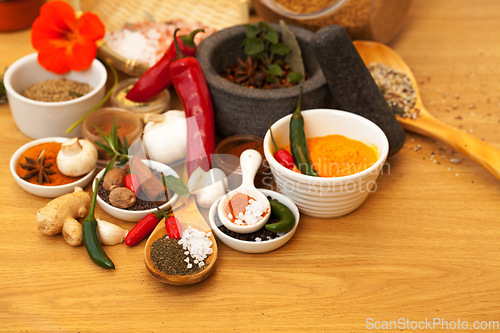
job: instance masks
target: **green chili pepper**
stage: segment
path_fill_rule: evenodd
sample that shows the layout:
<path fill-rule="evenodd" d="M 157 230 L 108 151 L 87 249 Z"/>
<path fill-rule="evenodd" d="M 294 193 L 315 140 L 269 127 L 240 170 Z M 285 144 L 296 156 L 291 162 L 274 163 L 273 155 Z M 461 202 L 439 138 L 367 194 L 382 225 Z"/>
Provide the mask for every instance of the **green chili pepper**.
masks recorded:
<path fill-rule="evenodd" d="M 291 153 L 293 157 L 295 164 L 301 173 L 307 175 L 314 176 L 318 176 L 317 172 L 314 168 L 310 160 L 304 129 L 304 121 L 303 117 L 301 113 L 301 107 L 302 89 L 301 87 L 298 104 L 296 109 L 292 115 L 290 122 L 290 143 Z"/>
<path fill-rule="evenodd" d="M 83 235 L 83 240 L 88 254 L 92 261 L 98 265 L 104 268 L 109 269 L 116 269 L 114 264 L 104 251 L 101 244 L 97 230 L 97 221 L 94 216 L 97 192 L 99 179 L 97 177 L 94 182 L 94 190 L 93 197 L 90 210 L 88 214 L 82 223 Z"/>
<path fill-rule="evenodd" d="M 285 205 L 274 199 L 269 200 L 271 208 L 271 214 L 279 219 L 279 221 L 274 223 L 266 224 L 265 227 L 269 231 L 277 233 L 283 233 L 292 230 L 295 224 L 295 217 L 291 210 Z"/>

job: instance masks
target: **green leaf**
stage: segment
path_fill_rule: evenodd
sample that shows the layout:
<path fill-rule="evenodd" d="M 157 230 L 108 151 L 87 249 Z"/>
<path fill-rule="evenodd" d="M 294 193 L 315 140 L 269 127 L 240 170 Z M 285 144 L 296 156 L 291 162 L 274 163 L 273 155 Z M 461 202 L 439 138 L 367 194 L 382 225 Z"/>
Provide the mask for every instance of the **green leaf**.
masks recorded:
<path fill-rule="evenodd" d="M 263 43 L 257 38 L 250 38 L 245 41 L 244 50 L 246 54 L 252 56 L 256 56 L 264 51 L 265 47 Z"/>
<path fill-rule="evenodd" d="M 290 72 L 287 76 L 287 81 L 290 83 L 297 83 L 301 81 L 303 77 L 303 75 L 301 73 L 297 72 Z"/>
<path fill-rule="evenodd" d="M 106 152 L 112 155 L 114 154 L 113 150 L 106 145 L 98 141 L 94 141 L 97 146 Z"/>
<path fill-rule="evenodd" d="M 273 76 L 267 76 L 266 79 L 267 82 L 274 83 L 276 82 L 276 78 Z"/>
<path fill-rule="evenodd" d="M 172 175 L 169 175 L 165 176 L 162 172 L 162 180 L 166 188 L 172 191 L 185 198 L 189 197 L 189 190 L 185 184 L 183 183 L 181 179 L 176 177 Z"/>
<path fill-rule="evenodd" d="M 282 76 L 283 74 L 283 72 L 280 66 L 276 64 L 273 64 L 269 67 L 268 72 L 268 73 L 274 76 Z"/>
<path fill-rule="evenodd" d="M 109 137 L 105 135 L 105 134 L 97 125 L 93 124 L 92 124 L 93 126 L 99 133 L 105 142 L 107 146 L 111 149 L 112 145 L 112 142 L 111 142 Z M 112 152 L 113 154 L 115 153 L 113 152 Z"/>
<path fill-rule="evenodd" d="M 258 25 L 262 30 L 267 31 L 275 31 L 274 27 L 266 23 L 267 22 L 260 21 L 258 24 Z"/>
<path fill-rule="evenodd" d="M 123 148 L 122 153 L 124 154 L 128 154 L 130 146 L 129 148 L 129 146 L 126 136 L 123 136 Z"/>
<path fill-rule="evenodd" d="M 269 31 L 264 34 L 264 39 L 268 41 L 273 44 L 277 44 L 279 41 L 279 34 L 275 31 Z"/>
<path fill-rule="evenodd" d="M 279 43 L 271 45 L 270 49 L 272 53 L 282 56 L 283 56 L 289 53 L 290 51 L 290 47 L 287 45 L 282 43 Z"/>
<path fill-rule="evenodd" d="M 113 146 L 117 148 L 118 152 L 120 148 L 119 145 L 119 140 L 117 130 L 116 121 L 115 123 L 115 118 L 113 118 L 112 129 L 111 133 L 110 134 L 110 139 L 113 143 Z"/>
<path fill-rule="evenodd" d="M 295 35 L 292 31 L 286 24 L 283 20 L 280 20 L 280 24 L 282 32 L 282 42 L 290 47 L 290 52 L 287 54 L 285 59 L 292 71 L 298 72 L 302 74 L 302 77 L 300 81 L 303 81 L 305 77 L 305 67 L 303 62 L 302 53 L 298 42 Z"/>
<path fill-rule="evenodd" d="M 258 26 L 250 24 L 244 26 L 247 27 L 247 31 L 246 34 L 247 38 L 252 38 L 256 37 L 260 33 L 260 29 Z"/>

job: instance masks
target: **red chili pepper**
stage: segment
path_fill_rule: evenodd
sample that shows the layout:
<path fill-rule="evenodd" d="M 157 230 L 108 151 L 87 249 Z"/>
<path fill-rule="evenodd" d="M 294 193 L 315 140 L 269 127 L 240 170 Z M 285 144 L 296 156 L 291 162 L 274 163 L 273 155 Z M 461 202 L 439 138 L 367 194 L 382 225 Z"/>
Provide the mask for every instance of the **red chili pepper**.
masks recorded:
<path fill-rule="evenodd" d="M 275 151 L 273 155 L 274 157 L 280 164 L 289 169 L 292 170 L 295 166 L 293 157 L 289 152 L 284 149 L 279 149 L 274 139 L 273 134 L 271 128 L 268 130 L 270 130 L 271 138 L 275 148 Z"/>
<path fill-rule="evenodd" d="M 191 56 L 184 57 L 180 48 L 175 38 L 178 28 L 174 34 L 174 40 L 177 48 L 178 58 L 170 65 L 170 73 L 174 87 L 183 105 L 185 111 L 187 122 L 187 150 L 186 165 L 189 176 L 193 171 L 200 167 L 206 171 L 210 170 L 210 155 L 214 153 L 215 147 L 215 134 L 213 108 L 211 97 L 202 69 L 197 59 Z"/>
<path fill-rule="evenodd" d="M 125 239 L 125 243 L 127 246 L 131 246 L 135 245 L 144 239 L 149 235 L 150 235 L 155 228 L 158 224 L 162 217 L 153 213 L 150 213 L 140 220 L 127 234 Z"/>
<path fill-rule="evenodd" d="M 168 216 L 168 218 L 166 218 L 165 224 L 168 237 L 172 239 L 180 239 L 182 234 L 182 229 L 181 225 L 179 221 L 176 217 L 172 216 Z"/>
<path fill-rule="evenodd" d="M 177 50 L 174 42 L 172 42 L 167 50 L 160 60 L 143 74 L 127 94 L 126 98 L 135 102 L 146 102 L 165 89 L 169 87 L 172 83 L 170 72 L 170 65 L 177 56 Z M 199 32 L 203 32 L 203 29 L 197 29 L 188 34 L 176 38 L 183 54 L 191 56 L 194 56 L 196 52 L 196 45 L 194 42 L 195 35 Z"/>
<path fill-rule="evenodd" d="M 138 194 L 139 190 L 139 186 L 140 186 L 138 177 L 134 174 L 127 174 L 124 179 L 124 186 L 135 193 L 136 197 Z"/>

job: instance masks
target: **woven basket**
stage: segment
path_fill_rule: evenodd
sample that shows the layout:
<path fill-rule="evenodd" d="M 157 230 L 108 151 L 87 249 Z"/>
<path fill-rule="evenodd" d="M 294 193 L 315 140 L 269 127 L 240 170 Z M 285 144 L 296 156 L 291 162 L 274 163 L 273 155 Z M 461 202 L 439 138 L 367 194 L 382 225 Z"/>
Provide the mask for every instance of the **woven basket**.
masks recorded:
<path fill-rule="evenodd" d="M 166 21 L 177 19 L 193 23 L 200 22 L 219 30 L 228 27 L 248 22 L 249 0 L 151 0 L 147 1 L 141 0 L 81 0 L 79 5 L 77 0 L 74 8 L 86 11 L 90 11 L 98 15 L 105 25 L 108 31 L 118 30 L 126 23 L 134 23 L 148 21 L 152 18 L 156 21 Z M 118 69 L 132 76 L 141 76 L 149 67 L 138 63 L 133 60 L 124 57 L 110 49 L 104 42 L 99 47 L 99 55 L 109 61 Z"/>

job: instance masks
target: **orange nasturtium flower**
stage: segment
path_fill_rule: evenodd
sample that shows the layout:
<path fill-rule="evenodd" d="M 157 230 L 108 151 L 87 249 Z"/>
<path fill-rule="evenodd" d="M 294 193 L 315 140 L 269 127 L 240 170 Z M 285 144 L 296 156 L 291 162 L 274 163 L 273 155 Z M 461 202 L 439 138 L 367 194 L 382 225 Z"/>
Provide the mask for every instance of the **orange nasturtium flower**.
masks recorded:
<path fill-rule="evenodd" d="M 105 28 L 98 16 L 92 13 L 85 13 L 77 19 L 74 10 L 68 3 L 61 1 L 51 1 L 44 4 L 40 10 L 40 16 L 36 18 L 32 26 L 31 35 L 31 41 L 33 46 L 38 52 L 38 62 L 46 69 L 58 74 L 62 74 L 72 70 L 80 71 L 89 67 L 96 56 L 97 49 L 96 42 L 104 36 Z"/>

